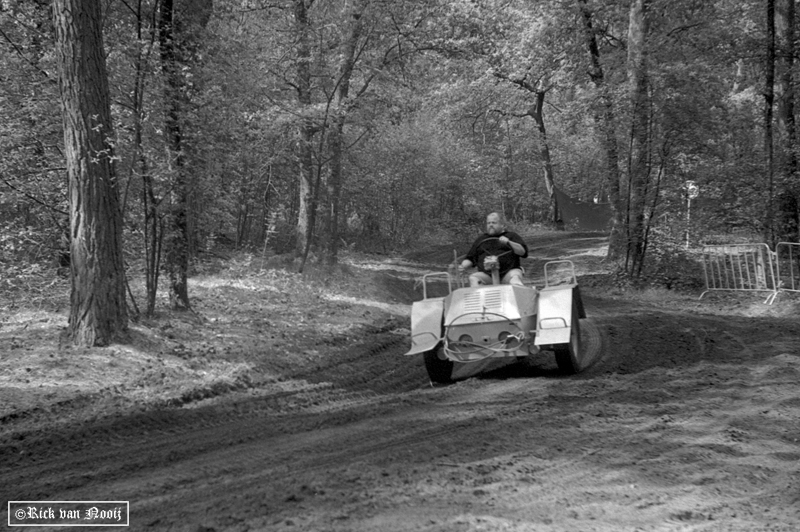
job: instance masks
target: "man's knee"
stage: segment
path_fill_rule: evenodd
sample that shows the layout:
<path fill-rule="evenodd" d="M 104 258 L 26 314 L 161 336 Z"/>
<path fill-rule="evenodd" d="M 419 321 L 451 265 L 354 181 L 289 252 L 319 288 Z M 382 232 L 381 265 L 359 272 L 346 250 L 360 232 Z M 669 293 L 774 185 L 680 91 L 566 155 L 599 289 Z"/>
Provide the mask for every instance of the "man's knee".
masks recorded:
<path fill-rule="evenodd" d="M 486 284 L 491 284 L 491 279 L 488 275 L 481 272 L 474 272 L 469 277 L 469 281 L 470 287 L 475 287 L 480 286 Z"/>
<path fill-rule="evenodd" d="M 522 286 L 524 285 L 523 280 L 522 271 L 518 269 L 513 269 L 506 274 L 504 281 L 506 284 Z"/>

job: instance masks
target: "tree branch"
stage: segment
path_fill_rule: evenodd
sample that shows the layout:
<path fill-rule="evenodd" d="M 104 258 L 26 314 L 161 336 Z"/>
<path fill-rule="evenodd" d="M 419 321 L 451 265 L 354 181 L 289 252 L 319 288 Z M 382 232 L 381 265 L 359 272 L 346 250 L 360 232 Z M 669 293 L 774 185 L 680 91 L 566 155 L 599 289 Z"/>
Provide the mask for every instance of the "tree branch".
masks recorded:
<path fill-rule="evenodd" d="M 10 182 L 8 180 L 5 176 L 0 176 L 0 179 L 10 188 L 28 199 L 50 210 L 62 215 L 69 216 L 69 213 L 53 206 L 22 190 Z M 45 171 L 52 171 L 65 170 L 65 168 L 56 168 L 52 169 L 48 169 Z M 31 174 L 36 172 L 30 172 Z"/>
<path fill-rule="evenodd" d="M 17 44 L 13 42 L 9 36 L 0 28 L 0 34 L 4 39 L 14 50 L 22 59 L 37 71 L 43 75 L 50 81 L 54 83 L 56 82 L 46 71 L 41 68 L 34 62 L 25 56 L 24 52 L 19 48 Z"/>

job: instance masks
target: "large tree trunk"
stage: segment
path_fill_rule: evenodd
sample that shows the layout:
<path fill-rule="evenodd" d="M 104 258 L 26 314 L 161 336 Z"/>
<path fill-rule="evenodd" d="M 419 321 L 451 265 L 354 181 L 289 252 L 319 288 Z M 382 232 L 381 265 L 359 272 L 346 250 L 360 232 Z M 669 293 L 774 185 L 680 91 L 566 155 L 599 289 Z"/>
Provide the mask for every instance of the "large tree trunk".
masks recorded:
<path fill-rule="evenodd" d="M 102 34 L 100 0 L 55 0 L 53 6 L 67 169 L 69 179 L 71 276 L 72 284 L 68 333 L 76 344 L 85 346 L 104 345 L 124 335 L 128 322 L 124 287 L 125 277 L 122 254 L 122 224 L 111 140 L 113 136 L 106 65 Z"/>
<path fill-rule="evenodd" d="M 175 10 L 173 0 L 162 0 L 160 11 L 159 28 L 159 38 L 162 68 L 165 78 L 165 103 L 166 111 L 165 122 L 168 148 L 173 179 L 170 220 L 171 226 L 168 233 L 165 263 L 169 274 L 170 286 L 169 294 L 171 307 L 175 309 L 190 309 L 188 290 L 189 249 L 188 214 L 188 187 L 185 169 L 185 159 L 181 121 L 185 97 L 182 63 L 177 42 L 178 37 L 176 29 Z"/>
<path fill-rule="evenodd" d="M 592 15 L 586 0 L 577 0 L 583 20 L 583 30 L 590 61 L 589 76 L 598 91 L 600 98 L 601 110 L 595 118 L 600 134 L 600 141 L 606 155 L 606 168 L 609 198 L 614 214 L 608 254 L 609 259 L 616 260 L 624 255 L 626 242 L 623 231 L 625 224 L 623 215 L 625 211 L 623 207 L 620 191 L 620 181 L 619 158 L 616 135 L 615 116 L 613 101 L 604 73 L 600 59 L 600 53 L 593 25 Z"/>
<path fill-rule="evenodd" d="M 645 212 L 647 201 L 647 192 L 650 175 L 648 81 L 646 41 L 647 35 L 647 0 L 632 0 L 630 11 L 628 38 L 628 56 L 627 60 L 629 91 L 629 99 L 631 106 L 632 120 L 629 177 L 629 197 L 627 229 L 628 237 L 626 268 L 628 272 L 637 275 L 641 272 L 644 260 L 645 242 Z"/>

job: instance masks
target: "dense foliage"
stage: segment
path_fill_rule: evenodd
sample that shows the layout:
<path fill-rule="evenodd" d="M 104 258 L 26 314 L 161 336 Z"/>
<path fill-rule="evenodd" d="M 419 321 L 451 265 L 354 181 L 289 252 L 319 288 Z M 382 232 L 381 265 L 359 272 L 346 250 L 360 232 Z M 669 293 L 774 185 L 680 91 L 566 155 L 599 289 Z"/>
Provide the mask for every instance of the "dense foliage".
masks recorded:
<path fill-rule="evenodd" d="M 553 185 L 580 201 L 613 201 L 623 241 L 641 239 L 626 252 L 644 255 L 650 238 L 653 251 L 684 243 L 688 229 L 692 246 L 736 232 L 770 240 L 797 240 L 798 192 L 794 153 L 793 60 L 794 0 L 776 1 L 777 35 L 768 32 L 767 13 L 773 1 L 691 0 L 555 0 L 547 3 L 518 0 L 179 0 L 170 3 L 175 35 L 163 32 L 165 2 L 158 0 L 111 0 L 105 3 L 105 33 L 127 264 L 148 271 L 148 288 L 156 289 L 159 273 L 185 229 L 190 257 L 223 245 L 294 254 L 304 261 L 316 255 L 334 263 L 340 247 L 386 252 L 474 230 L 490 210 L 503 210 L 512 223 L 551 224 L 559 218 L 550 194 Z M 51 6 L 49 0 L 1 0 L 0 21 L 0 267 L 19 275 L 27 264 L 56 263 L 68 244 L 66 182 L 55 70 Z M 775 113 L 765 114 L 765 79 L 774 79 Z M 610 150 L 602 135 L 611 130 L 619 158 L 609 174 Z M 700 187 L 688 218 L 687 181 Z M 632 27 L 638 4 L 641 27 Z"/>

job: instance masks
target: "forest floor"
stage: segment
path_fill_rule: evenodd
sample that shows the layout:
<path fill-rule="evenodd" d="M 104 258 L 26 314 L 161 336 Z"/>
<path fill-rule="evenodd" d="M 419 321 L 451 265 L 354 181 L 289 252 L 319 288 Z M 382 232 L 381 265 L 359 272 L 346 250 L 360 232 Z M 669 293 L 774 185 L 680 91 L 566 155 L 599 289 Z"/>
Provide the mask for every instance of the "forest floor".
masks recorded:
<path fill-rule="evenodd" d="M 275 267 L 278 260 L 242 255 L 206 262 L 190 282 L 194 313 L 166 312 L 131 324 L 129 341 L 101 348 L 74 348 L 63 340 L 69 292 L 55 281 L 46 293 L 0 295 L 0 487 L 3 501 L 130 501 L 130 530 L 233 531 L 671 531 L 800 531 L 800 301 L 784 293 L 770 306 L 762 295 L 680 293 L 663 290 L 633 290 L 616 287 L 603 259 L 607 239 L 594 234 L 537 233 L 524 235 L 532 251 L 525 263 L 527 281 L 541 287 L 541 265 L 548 259 L 569 259 L 575 262 L 588 318 L 581 325 L 591 344 L 593 364 L 575 376 L 562 376 L 546 351 L 528 363 L 445 386 L 431 386 L 419 356 L 408 357 L 410 304 L 421 297 L 420 274 L 445 269 L 454 246 L 434 246 L 400 258 L 347 254 L 335 272 L 288 273 Z M 0 518 L 8 524 L 5 503 Z"/>

